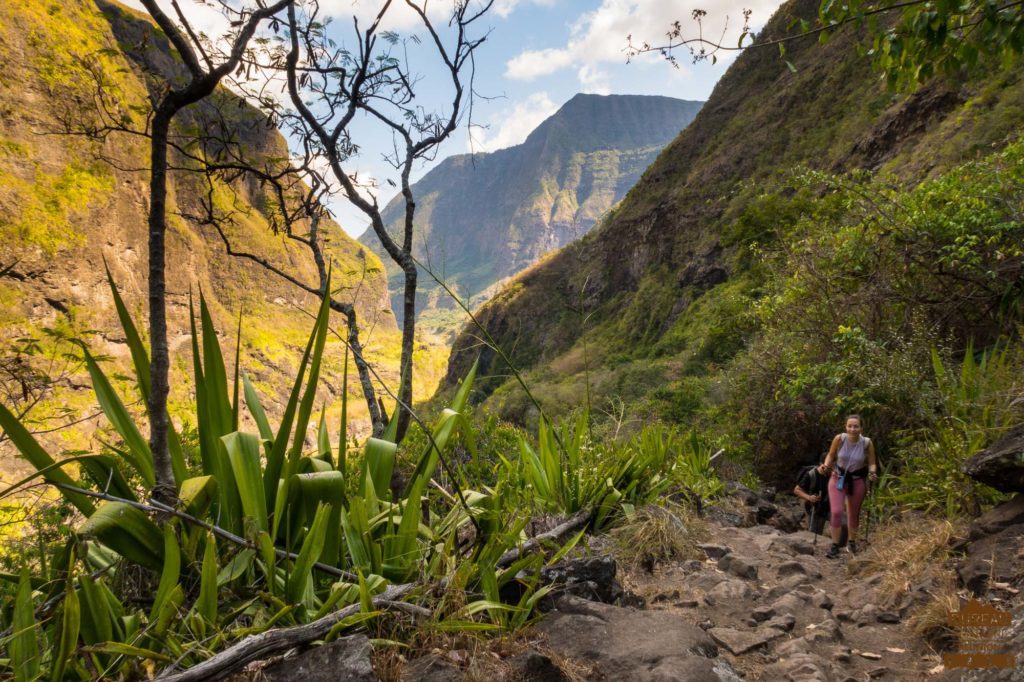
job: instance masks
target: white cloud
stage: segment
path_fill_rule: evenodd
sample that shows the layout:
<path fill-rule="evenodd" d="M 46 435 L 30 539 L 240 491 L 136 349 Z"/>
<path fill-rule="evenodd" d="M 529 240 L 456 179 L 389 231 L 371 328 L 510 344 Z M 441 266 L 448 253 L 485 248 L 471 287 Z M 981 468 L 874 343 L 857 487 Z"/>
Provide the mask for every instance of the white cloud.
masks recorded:
<path fill-rule="evenodd" d="M 611 94 L 611 87 L 610 74 L 603 70 L 591 64 L 584 64 L 579 70 L 577 75 L 580 83 L 582 92 L 605 95 Z"/>
<path fill-rule="evenodd" d="M 495 14 L 503 19 L 509 17 L 522 0 L 495 0 L 491 10 Z M 543 6 L 552 6 L 557 0 L 531 0 L 531 4 Z"/>
<path fill-rule="evenodd" d="M 691 6 L 675 0 L 603 0 L 599 8 L 579 16 L 571 28 L 570 36 L 564 45 L 536 50 L 526 50 L 507 62 L 505 75 L 509 78 L 528 81 L 570 67 L 577 68 L 581 85 L 586 89 L 601 84 L 599 63 L 623 63 L 626 59 L 627 36 L 631 36 L 635 45 L 645 41 L 656 45 L 663 41 L 672 21 L 679 20 L 682 24 L 685 38 L 698 35 L 698 26 L 691 18 L 693 10 L 699 8 L 708 11 L 700 29 L 705 38 L 735 45 L 743 20 L 743 9 L 752 9 L 751 24 L 756 27 L 762 26 L 779 4 L 779 0 L 706 0 Z M 685 48 L 676 54 L 684 64 L 688 57 Z M 658 59 L 654 54 L 643 58 Z M 726 52 L 719 59 L 733 55 Z"/>
<path fill-rule="evenodd" d="M 532 94 L 525 100 L 496 114 L 491 120 L 500 120 L 501 124 L 495 131 L 475 129 L 470 132 L 472 139 L 472 151 L 480 151 L 489 152 L 519 144 L 542 122 L 556 112 L 558 108 L 545 91 Z"/>

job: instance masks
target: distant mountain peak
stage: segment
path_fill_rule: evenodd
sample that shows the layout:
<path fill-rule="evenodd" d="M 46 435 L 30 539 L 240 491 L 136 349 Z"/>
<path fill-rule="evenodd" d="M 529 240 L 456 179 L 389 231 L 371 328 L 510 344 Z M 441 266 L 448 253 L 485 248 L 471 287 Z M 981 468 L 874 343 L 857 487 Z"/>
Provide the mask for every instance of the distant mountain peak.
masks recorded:
<path fill-rule="evenodd" d="M 417 201 L 415 253 L 463 297 L 478 303 L 495 283 L 536 262 L 541 256 L 585 234 L 621 199 L 660 152 L 696 115 L 703 103 L 656 96 L 577 94 L 535 129 L 522 144 L 492 152 L 448 157 L 412 186 Z M 421 277 L 418 309 L 422 318 L 455 306 L 433 288 L 429 277 Z M 402 275 L 392 267 L 373 232 L 366 232 L 360 240 L 383 257 L 391 275 L 392 300 L 401 299 Z M 404 217 L 404 203 L 398 197 L 388 204 L 382 217 L 395 234 Z M 434 327 L 449 329 L 448 320 L 441 320 Z"/>

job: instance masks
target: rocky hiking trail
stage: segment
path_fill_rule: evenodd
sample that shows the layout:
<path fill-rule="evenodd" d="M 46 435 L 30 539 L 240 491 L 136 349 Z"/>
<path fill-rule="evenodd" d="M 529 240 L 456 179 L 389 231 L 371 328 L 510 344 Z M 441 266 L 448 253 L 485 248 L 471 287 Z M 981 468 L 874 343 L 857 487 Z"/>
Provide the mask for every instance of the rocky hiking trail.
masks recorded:
<path fill-rule="evenodd" d="M 406 664 L 396 679 L 441 682 L 460 680 L 597 680 L 646 682 L 760 680 L 820 680 L 921 679 L 941 670 L 940 657 L 905 626 L 904 619 L 914 600 L 906 598 L 899 609 L 887 610 L 876 605 L 875 590 L 879 578 L 850 577 L 848 567 L 857 558 L 845 552 L 835 561 L 824 557 L 830 541 L 806 531 L 784 532 L 772 526 L 730 527 L 711 523 L 712 541 L 699 546 L 706 558 L 658 565 L 652 573 L 625 576 L 626 593 L 616 583 L 614 562 L 606 557 L 570 560 L 552 580 L 565 586 L 550 612 L 524 636 L 526 649 L 503 660 L 485 675 L 466 664 L 467 652 L 439 651 Z M 369 640 L 357 635 L 263 670 L 267 680 L 380 680 L 370 665 Z M 340 660 L 353 664 L 353 649 L 362 650 L 361 664 L 339 677 Z"/>
<path fill-rule="evenodd" d="M 1024 651 L 1024 425 L 1020 425 L 964 464 L 964 473 L 1012 496 L 958 530 L 944 520 L 906 513 L 875 530 L 865 518 L 859 554 L 826 559 L 830 539 L 801 530 L 801 509 L 790 495 L 774 501 L 737 484 L 729 483 L 730 498 L 704 510 L 708 540 L 690 547 L 697 557 L 638 567 L 618 576 L 617 562 L 603 552 L 608 536 L 590 537 L 588 554 L 563 561 L 541 572 L 541 582 L 553 588 L 542 604 L 546 615 L 528 631 L 484 645 L 472 638 L 439 638 L 414 651 L 384 657 L 364 634 L 351 636 L 250 669 L 246 679 L 306 682 L 400 680 L 432 682 L 575 682 L 582 679 L 615 682 L 731 682 L 738 680 L 836 681 L 897 680 L 1024 682 L 1020 656 Z M 982 638 L 998 654 L 1009 654 L 1016 667 L 969 670 L 944 668 L 942 654 L 959 650 L 958 635 L 970 647 L 972 633 L 944 629 L 950 611 L 959 611 L 974 599 L 1010 618 L 1010 624 L 989 630 Z M 911 625 L 912 616 L 931 623 L 945 650 L 935 651 Z M 683 520 L 659 508 L 655 514 L 684 536 L 690 532 Z M 872 561 L 893 571 L 868 570 Z"/>
<path fill-rule="evenodd" d="M 650 611 L 672 615 L 705 631 L 717 646 L 719 658 L 731 668 L 731 677 L 721 665 L 716 677 L 706 676 L 699 679 L 797 680 L 824 680 L 913 679 L 925 677 L 940 663 L 940 657 L 933 652 L 902 623 L 913 600 L 907 599 L 900 609 L 886 610 L 876 605 L 875 589 L 882 576 L 866 579 L 848 574 L 849 563 L 857 558 L 844 551 L 838 560 L 824 558 L 830 540 L 806 532 L 784 533 L 773 527 L 761 525 L 748 528 L 715 527 L 713 543 L 700 546 L 708 559 L 666 566 L 632 588 L 647 600 Z M 632 679 L 655 680 L 698 679 L 684 675 L 648 676 L 640 670 Z"/>

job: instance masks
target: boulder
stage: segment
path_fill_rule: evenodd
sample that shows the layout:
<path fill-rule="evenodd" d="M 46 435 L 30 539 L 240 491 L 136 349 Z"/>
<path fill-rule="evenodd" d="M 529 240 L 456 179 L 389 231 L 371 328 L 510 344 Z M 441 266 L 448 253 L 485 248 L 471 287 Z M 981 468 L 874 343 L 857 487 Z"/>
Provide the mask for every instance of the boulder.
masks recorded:
<path fill-rule="evenodd" d="M 536 631 L 545 636 L 548 649 L 562 657 L 585 662 L 606 679 L 628 682 L 668 682 L 674 680 L 707 680 L 716 682 L 739 679 L 724 661 L 710 661 L 719 654 L 716 644 L 704 631 L 672 613 L 665 611 L 638 611 L 566 596 L 557 601 L 557 610 L 550 613 L 536 627 Z"/>
<path fill-rule="evenodd" d="M 1019 576 L 1024 575 L 1024 562 L 1021 555 L 1021 550 L 1024 545 L 1024 523 L 1005 528 L 1001 531 L 970 543 L 967 548 L 966 556 L 957 567 L 958 574 L 964 586 L 976 595 L 980 596 L 986 592 L 990 581 L 1001 582 L 1014 582 Z"/>
<path fill-rule="evenodd" d="M 964 473 L 979 481 L 1004 492 L 1024 492 L 1024 424 L 1019 424 L 984 450 L 968 459 L 963 466 Z"/>
<path fill-rule="evenodd" d="M 287 658 L 268 667 L 261 671 L 264 679 L 268 682 L 332 682 L 343 679 L 353 682 L 376 682 L 378 678 L 374 671 L 371 660 L 372 647 L 368 638 L 362 634 L 339 638 L 327 644 L 310 649 L 293 657 Z"/>
<path fill-rule="evenodd" d="M 1024 542 L 1024 494 L 1017 494 L 1014 498 L 996 507 L 974 520 L 968 530 L 967 537 L 953 548 L 965 554 L 957 568 L 962 583 L 976 595 L 981 595 L 987 590 L 990 579 L 999 582 L 1011 582 L 1024 573 L 1024 564 L 1020 555 Z"/>
<path fill-rule="evenodd" d="M 623 591 L 616 579 L 616 562 L 609 556 L 565 560 L 541 570 L 541 584 L 554 586 L 551 596 L 555 598 L 561 595 L 571 595 L 594 601 L 606 603 L 614 603 L 622 597 Z"/>

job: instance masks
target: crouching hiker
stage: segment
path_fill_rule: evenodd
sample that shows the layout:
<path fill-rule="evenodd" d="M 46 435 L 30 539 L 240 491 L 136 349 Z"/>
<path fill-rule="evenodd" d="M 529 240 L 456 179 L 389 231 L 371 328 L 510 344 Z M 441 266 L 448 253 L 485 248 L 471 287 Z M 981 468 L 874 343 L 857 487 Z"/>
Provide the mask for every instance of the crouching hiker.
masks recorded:
<path fill-rule="evenodd" d="M 801 469 L 793 493 L 804 502 L 807 528 L 815 535 L 814 544 L 817 545 L 817 536 L 823 533 L 831 515 L 828 491 L 829 477 L 819 472 L 820 465 L 810 465 Z M 840 546 L 845 546 L 847 539 L 847 532 L 846 519 L 841 517 L 840 537 L 839 542 Z"/>
<path fill-rule="evenodd" d="M 807 528 L 817 536 L 823 532 L 825 524 L 829 517 L 830 511 L 830 504 L 828 494 L 828 477 L 818 472 L 818 464 L 802 468 L 793 491 L 796 496 L 804 501 L 804 507 L 807 520 Z"/>
<path fill-rule="evenodd" d="M 874 445 L 871 440 L 862 434 L 863 424 L 859 415 L 850 415 L 846 420 L 845 433 L 835 435 L 825 461 L 817 470 L 823 475 L 831 474 L 828 485 L 828 495 L 830 499 L 830 522 L 833 542 L 826 556 L 830 558 L 837 558 L 839 554 L 842 514 L 845 501 L 847 514 L 849 537 L 847 548 L 850 553 L 856 553 L 860 510 L 867 492 L 867 480 L 877 481 L 877 463 Z"/>

